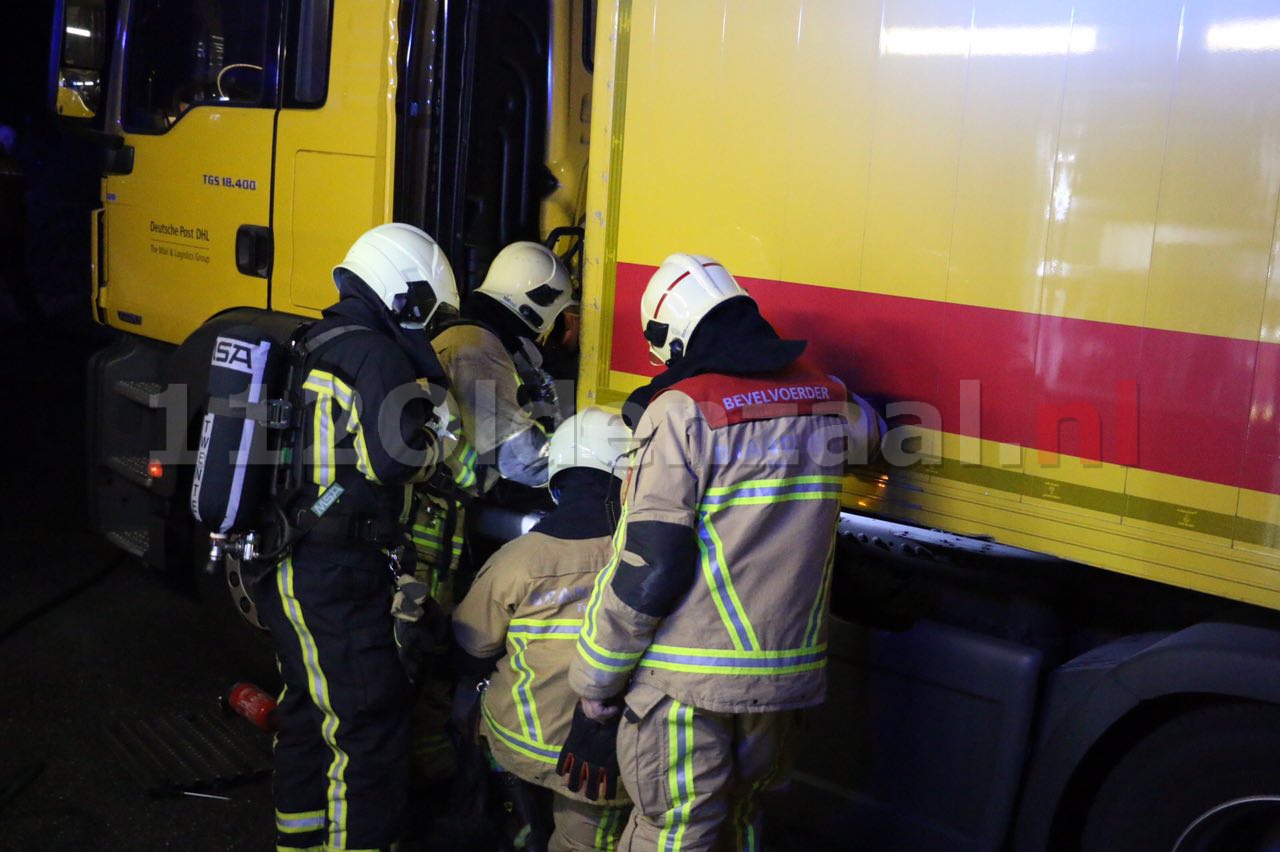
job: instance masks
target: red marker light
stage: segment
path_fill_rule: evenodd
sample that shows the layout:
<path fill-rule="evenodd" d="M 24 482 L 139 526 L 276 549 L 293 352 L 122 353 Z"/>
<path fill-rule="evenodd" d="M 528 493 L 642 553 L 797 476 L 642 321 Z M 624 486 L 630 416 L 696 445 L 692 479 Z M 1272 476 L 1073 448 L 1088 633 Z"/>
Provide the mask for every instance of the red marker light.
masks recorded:
<path fill-rule="evenodd" d="M 162 463 L 158 460 L 153 459 L 148 464 L 147 471 L 149 476 L 153 479 L 158 479 L 162 477 L 164 471 Z"/>

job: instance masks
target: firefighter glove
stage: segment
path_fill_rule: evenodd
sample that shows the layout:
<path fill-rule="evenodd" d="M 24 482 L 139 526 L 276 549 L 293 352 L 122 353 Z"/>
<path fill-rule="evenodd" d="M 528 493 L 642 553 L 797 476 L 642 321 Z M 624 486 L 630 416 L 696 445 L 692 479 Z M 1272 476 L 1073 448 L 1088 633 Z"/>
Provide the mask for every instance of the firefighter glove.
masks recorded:
<path fill-rule="evenodd" d="M 579 702 L 575 706 L 571 728 L 557 763 L 557 773 L 565 777 L 566 785 L 571 792 L 581 792 L 590 800 L 616 798 L 619 772 L 616 748 L 616 741 L 620 716 L 616 715 L 602 723 L 588 718 Z"/>
<path fill-rule="evenodd" d="M 429 586 L 410 575 L 400 575 L 397 579 L 398 588 L 393 598 L 392 609 L 394 636 L 398 654 L 410 683 L 419 684 L 427 670 L 429 657 L 442 651 L 447 637 L 447 618 L 439 606 L 429 595 Z"/>

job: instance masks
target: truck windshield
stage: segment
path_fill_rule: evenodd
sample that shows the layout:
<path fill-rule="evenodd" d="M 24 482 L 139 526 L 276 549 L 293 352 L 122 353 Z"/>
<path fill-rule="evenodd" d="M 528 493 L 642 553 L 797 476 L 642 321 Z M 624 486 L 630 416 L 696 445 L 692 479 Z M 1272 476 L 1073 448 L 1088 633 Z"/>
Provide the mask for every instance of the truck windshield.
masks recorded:
<path fill-rule="evenodd" d="M 207 103 L 247 107 L 269 105 L 273 96 L 264 70 L 275 53 L 271 23 L 278 20 L 279 0 L 134 0 L 126 43 L 122 118 L 126 132 L 163 133 L 188 109 Z"/>

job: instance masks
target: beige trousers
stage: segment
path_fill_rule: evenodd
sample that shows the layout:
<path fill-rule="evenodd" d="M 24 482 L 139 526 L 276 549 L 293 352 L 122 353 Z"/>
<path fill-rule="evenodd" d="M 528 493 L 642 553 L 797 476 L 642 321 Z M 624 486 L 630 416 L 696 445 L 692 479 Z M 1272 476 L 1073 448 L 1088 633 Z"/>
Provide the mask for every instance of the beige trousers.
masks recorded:
<path fill-rule="evenodd" d="M 724 849 L 761 850 L 760 793 L 782 784 L 790 770 L 789 745 L 799 714 L 795 711 L 732 715 L 709 712 L 678 702 L 651 686 L 635 686 L 626 697 L 627 708 L 617 736 L 621 779 L 635 806 L 617 847 L 621 850 L 661 850 L 665 852 Z"/>
<path fill-rule="evenodd" d="M 556 794 L 554 799 L 553 812 L 555 830 L 548 844 L 548 852 L 612 852 L 618 848 L 618 842 L 626 821 L 629 806 L 614 807 L 602 806 Z"/>

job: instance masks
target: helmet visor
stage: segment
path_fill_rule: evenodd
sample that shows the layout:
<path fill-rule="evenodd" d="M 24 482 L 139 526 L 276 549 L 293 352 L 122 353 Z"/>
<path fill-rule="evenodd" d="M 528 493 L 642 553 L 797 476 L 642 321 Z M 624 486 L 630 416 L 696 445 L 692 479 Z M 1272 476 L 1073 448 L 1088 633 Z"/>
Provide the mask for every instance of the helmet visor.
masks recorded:
<path fill-rule="evenodd" d="M 647 342 L 656 349 L 660 349 L 666 342 L 669 331 L 669 324 L 659 322 L 655 320 L 650 320 L 646 325 L 644 329 L 644 336 Z"/>
<path fill-rule="evenodd" d="M 403 325 L 421 327 L 426 324 L 436 309 L 438 301 L 430 283 L 425 281 L 407 282 L 407 292 L 395 296 L 393 312 L 397 321 Z"/>
<path fill-rule="evenodd" d="M 521 317 L 532 329 L 541 329 L 543 322 L 543 318 L 530 306 L 526 304 L 520 306 L 518 310 Z"/>

